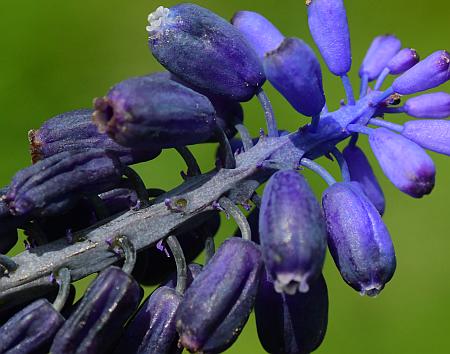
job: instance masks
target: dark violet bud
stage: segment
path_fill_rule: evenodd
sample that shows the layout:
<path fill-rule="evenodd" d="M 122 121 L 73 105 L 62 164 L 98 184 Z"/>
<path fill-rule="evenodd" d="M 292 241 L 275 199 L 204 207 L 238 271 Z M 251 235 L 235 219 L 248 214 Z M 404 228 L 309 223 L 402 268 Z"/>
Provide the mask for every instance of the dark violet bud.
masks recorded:
<path fill-rule="evenodd" d="M 408 70 L 419 62 L 420 58 L 418 54 L 415 49 L 409 48 L 404 48 L 397 53 L 389 62 L 387 66 L 389 70 L 390 74 L 395 75 L 401 74 Z"/>
<path fill-rule="evenodd" d="M 138 253 L 137 262 L 133 276 L 141 283 L 147 285 L 154 285 L 165 281 L 170 274 L 176 271 L 176 265 L 170 250 L 164 242 L 142 251 Z M 206 238 L 215 236 L 220 226 L 220 218 L 219 213 L 215 212 L 206 212 L 190 220 L 188 225 L 181 229 L 174 232 L 183 250 L 187 264 L 191 262 L 200 255 L 204 248 Z"/>
<path fill-rule="evenodd" d="M 143 150 L 127 148 L 120 145 L 115 142 L 105 134 L 100 133 L 95 125 L 92 121 L 93 110 L 85 109 L 64 113 L 46 121 L 40 129 L 36 130 L 31 130 L 29 133 L 30 149 L 33 163 L 64 151 L 92 149 L 104 149 L 109 151 L 117 157 L 123 163 L 128 165 L 153 159 L 159 155 L 161 151 L 158 147 L 152 150 Z"/>
<path fill-rule="evenodd" d="M 213 94 L 203 89 L 203 90 L 191 84 L 185 82 L 175 75 L 168 72 L 160 72 L 152 75 L 162 78 L 170 79 L 206 96 L 210 101 L 216 112 L 216 117 L 215 117 L 217 125 L 223 130 L 229 139 L 235 136 L 237 132 L 234 125 L 243 123 L 244 113 L 241 105 L 239 102 L 220 95 Z M 208 139 L 208 142 L 213 142 L 218 141 L 216 137 Z"/>
<path fill-rule="evenodd" d="M 359 184 L 355 182 L 348 183 L 337 183 L 331 186 L 324 192 L 322 201 L 324 213 L 327 221 L 328 235 L 328 245 L 332 256 L 344 280 L 352 287 L 363 295 L 375 296 L 383 289 L 385 285 L 393 276 L 396 266 L 395 252 L 389 233 L 381 218 L 380 214 L 361 189 Z"/>
<path fill-rule="evenodd" d="M 84 354 L 95 353 L 105 353 L 110 352 L 111 346 L 116 340 L 122 331 L 122 327 L 137 307 L 141 298 L 141 290 L 139 284 L 129 275 L 119 268 L 111 266 L 99 274 L 98 278 L 94 280 L 88 289 L 79 305 L 66 321 L 55 337 L 50 352 L 67 354 L 76 353 Z"/>
<path fill-rule="evenodd" d="M 407 100 L 404 106 L 404 111 L 409 115 L 418 118 L 446 118 L 450 116 L 450 94 L 443 92 L 437 92 L 435 93 L 425 94 L 415 97 L 411 98 Z"/>
<path fill-rule="evenodd" d="M 230 238 L 223 243 L 209 262 L 187 290 L 176 314 L 176 323 L 181 345 L 192 352 L 200 351 L 206 353 L 222 352 L 232 345 L 244 326 L 253 307 L 262 265 L 261 255 L 258 246 L 250 241 L 239 238 Z"/>
<path fill-rule="evenodd" d="M 81 199 L 74 204 L 70 209 L 60 213 L 51 213 L 50 216 L 43 217 L 42 215 L 34 220 L 34 224 L 39 226 L 36 228 L 30 228 L 25 231 L 25 234 L 33 240 L 37 235 L 38 239 L 46 238 L 44 240 L 48 242 L 65 237 L 70 242 L 75 242 L 72 238 L 73 234 L 94 224 L 98 221 L 94 207 L 90 201 L 86 199 Z"/>
<path fill-rule="evenodd" d="M 103 202 L 106 208 L 111 215 L 121 212 L 130 210 L 138 204 L 138 197 L 136 191 L 131 189 L 123 188 L 118 188 L 106 192 L 99 195 Z"/>
<path fill-rule="evenodd" d="M 1 230 L 0 233 L 0 254 L 5 254 L 7 253 L 14 247 L 18 240 L 18 236 L 16 228 L 12 230 L 6 231 Z"/>
<path fill-rule="evenodd" d="M 350 39 L 346 11 L 344 5 L 343 0 L 307 0 L 306 3 L 308 7 L 308 20 L 310 31 L 314 40 L 317 45 L 322 56 L 330 71 L 337 76 L 341 76 L 345 74 L 350 70 L 352 62 Z"/>
<path fill-rule="evenodd" d="M 450 121 L 446 120 L 417 120 L 413 121 L 405 122 L 402 135 L 410 140 L 427 149 L 441 154 L 450 155 Z"/>
<path fill-rule="evenodd" d="M 393 184 L 401 191 L 415 198 L 420 198 L 427 194 L 431 193 L 435 183 L 435 167 L 433 161 L 419 145 L 398 134 L 392 132 L 385 128 L 378 128 L 373 131 L 369 137 L 370 145 L 384 173 Z"/>
<path fill-rule="evenodd" d="M 166 75 L 157 74 L 128 79 L 116 85 L 111 89 L 106 97 L 96 99 L 94 105 L 96 110 L 93 116 L 94 121 L 101 132 L 105 132 L 115 141 L 122 145 L 137 148 L 165 148 L 176 147 L 204 142 L 213 135 L 216 125 L 214 108 L 208 98 L 175 81 L 168 79 Z"/>
<path fill-rule="evenodd" d="M 262 61 L 265 55 L 265 54 L 274 50 L 279 47 L 284 38 L 283 34 L 267 19 L 265 17 L 258 13 L 250 11 L 238 11 L 232 18 L 231 22 L 242 34 L 258 55 Z"/>
<path fill-rule="evenodd" d="M 399 39 L 392 35 L 383 35 L 375 38 L 365 56 L 362 65 L 359 70 L 359 76 L 362 77 L 367 74 L 369 81 L 375 80 L 381 73 L 391 60 L 401 50 L 401 43 Z"/>
<path fill-rule="evenodd" d="M 73 202 L 86 195 L 101 193 L 112 188 L 119 183 L 122 173 L 122 166 L 116 158 L 103 150 L 93 150 L 63 152 L 41 161 L 17 173 L 13 179 L 5 198 L 7 204 L 12 213 L 17 215 L 36 214 L 48 207 L 56 204 L 58 207 L 54 209 L 61 212 Z"/>
<path fill-rule="evenodd" d="M 225 132 L 226 136 L 230 139 L 236 135 L 237 133 L 235 126 L 237 124 L 242 124 L 244 119 L 244 114 L 243 109 L 240 103 L 222 96 L 212 95 L 208 95 L 208 96 L 216 112 L 216 124 Z M 217 137 L 209 138 L 209 141 L 217 141 Z"/>
<path fill-rule="evenodd" d="M 322 75 L 320 65 L 312 49 L 304 42 L 297 38 L 286 38 L 277 49 L 266 54 L 264 58 L 264 68 L 268 79 L 274 86 L 289 102 L 297 111 L 307 116 L 316 116 L 320 113 L 325 103 L 325 98 L 322 83 Z"/>
<path fill-rule="evenodd" d="M 430 55 L 397 78 L 395 80 L 392 85 L 392 89 L 397 93 L 405 95 L 427 90 L 438 86 L 449 80 L 450 76 L 450 71 L 449 67 L 450 63 L 450 56 L 448 52 L 444 50 L 440 50 Z"/>
<path fill-rule="evenodd" d="M 131 353 L 141 353 L 170 354 L 181 353 L 182 349 L 177 346 L 179 337 L 176 331 L 175 318 L 175 313 L 183 297 L 172 288 L 164 286 L 155 290 L 147 300 L 143 304 L 132 321 L 126 327 L 120 341 L 115 350 L 116 354 Z"/>
<path fill-rule="evenodd" d="M 274 285 L 267 273 L 263 270 L 255 303 L 255 311 L 258 336 L 262 345 L 267 352 L 281 354 L 309 354 L 320 346 L 325 336 L 328 320 L 328 293 L 325 280 L 322 275 L 311 284 L 311 288 L 308 293 L 297 293 L 293 295 L 278 294 L 274 289 Z"/>
<path fill-rule="evenodd" d="M 322 271 L 326 249 L 326 228 L 320 206 L 304 177 L 295 171 L 287 170 L 275 173 L 268 182 L 263 193 L 259 221 L 259 229 L 260 239 L 265 265 L 274 281 L 276 291 L 292 295 L 298 291 L 306 293 L 309 289 L 309 283 L 315 280 Z"/>
<path fill-rule="evenodd" d="M 246 101 L 252 98 L 265 81 L 262 65 L 256 53 L 247 42 L 239 30 L 224 19 L 206 9 L 194 4 L 180 4 L 169 9 L 160 7 L 148 17 L 150 25 L 146 28 L 149 33 L 149 45 L 154 56 L 164 67 L 188 83 L 212 93 L 225 96 L 238 101 Z"/>
<path fill-rule="evenodd" d="M 385 201 L 384 194 L 368 160 L 363 151 L 359 147 L 348 145 L 343 151 L 343 155 L 347 163 L 349 169 L 351 180 L 354 181 L 359 182 L 363 190 L 369 199 L 374 205 L 381 215 L 383 215 L 385 210 Z"/>
<path fill-rule="evenodd" d="M 41 299 L 32 303 L 17 313 L 4 324 L 0 329 L 0 353 L 47 353 L 54 336 L 64 322 L 62 315 L 54 308 L 52 304 L 45 299 Z"/>

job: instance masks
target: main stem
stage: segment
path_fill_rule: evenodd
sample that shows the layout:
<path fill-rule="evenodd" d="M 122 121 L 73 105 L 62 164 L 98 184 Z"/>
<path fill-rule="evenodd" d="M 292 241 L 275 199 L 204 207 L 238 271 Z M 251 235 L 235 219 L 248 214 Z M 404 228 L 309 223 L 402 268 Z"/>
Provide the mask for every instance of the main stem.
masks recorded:
<path fill-rule="evenodd" d="M 328 153 L 330 149 L 322 151 L 322 146 L 332 146 L 351 135 L 344 129 L 347 125 L 365 117 L 372 112 L 362 114 L 361 111 L 371 109 L 368 100 L 355 107 L 355 116 L 332 114 L 322 119 L 317 132 L 313 134 L 301 130 L 289 135 L 274 138 L 266 137 L 247 152 L 237 155 L 235 169 L 221 169 L 190 178 L 177 188 L 156 198 L 153 204 L 138 210 L 133 210 L 114 216 L 75 234 L 74 239 L 79 241 L 70 245 L 65 237 L 48 244 L 24 252 L 12 258 L 18 268 L 5 277 L 0 278 L 0 303 L 14 303 L 22 297 L 26 298 L 30 294 L 46 293 L 52 286 L 49 275 L 53 272 L 63 267 L 70 269 L 72 282 L 104 269 L 117 261 L 117 256 L 108 249 L 107 240 L 121 235 L 126 236 L 138 251 L 152 245 L 165 238 L 183 224 L 203 212 L 213 210 L 213 205 L 225 194 L 235 203 L 244 203 L 252 197 L 256 188 L 270 177 L 274 170 L 260 168 L 266 160 L 277 160 L 293 169 L 297 168 L 300 160 L 312 150 L 317 156 Z M 183 209 L 175 210 L 167 207 L 167 200 L 173 205 L 183 205 Z"/>

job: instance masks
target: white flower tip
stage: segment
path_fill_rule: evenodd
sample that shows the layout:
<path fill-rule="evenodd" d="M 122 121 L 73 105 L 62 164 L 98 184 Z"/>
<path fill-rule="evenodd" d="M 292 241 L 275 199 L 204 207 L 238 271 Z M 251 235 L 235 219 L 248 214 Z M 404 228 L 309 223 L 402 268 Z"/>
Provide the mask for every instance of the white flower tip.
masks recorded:
<path fill-rule="evenodd" d="M 160 29 L 167 21 L 168 16 L 170 11 L 169 9 L 162 6 L 159 6 L 155 11 L 149 14 L 148 18 L 149 26 L 146 27 L 147 32 L 151 35 L 155 34 L 156 31 L 157 33 Z"/>

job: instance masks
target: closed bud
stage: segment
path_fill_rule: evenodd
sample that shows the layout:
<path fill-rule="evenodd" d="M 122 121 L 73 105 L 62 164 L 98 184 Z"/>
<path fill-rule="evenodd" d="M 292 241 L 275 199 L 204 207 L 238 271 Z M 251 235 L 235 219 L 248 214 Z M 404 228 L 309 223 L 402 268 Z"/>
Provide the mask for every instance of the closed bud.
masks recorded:
<path fill-rule="evenodd" d="M 309 289 L 309 284 L 321 274 L 326 250 L 326 227 L 319 204 L 304 177 L 292 170 L 276 172 L 270 179 L 265 188 L 262 200 L 259 221 L 259 231 L 261 246 L 266 267 L 274 281 L 276 291 L 292 295 L 298 291 L 306 293 Z"/>
<path fill-rule="evenodd" d="M 250 241 L 238 238 L 230 238 L 223 243 L 201 273 L 196 277 L 186 292 L 183 300 L 179 306 L 176 316 L 176 323 L 181 345 L 192 352 L 216 353 L 224 351 L 232 345 L 244 326 L 253 307 L 262 265 L 261 255 L 258 246 Z"/>
<path fill-rule="evenodd" d="M 115 350 L 116 354 L 131 353 L 143 353 L 170 354 L 181 353 L 182 348 L 178 348 L 178 335 L 176 331 L 175 318 L 176 311 L 182 299 L 182 295 L 177 292 L 172 288 L 164 286 L 155 290 L 147 300 L 143 304 L 133 319 L 126 327 L 120 341 Z"/>
<path fill-rule="evenodd" d="M 239 30 L 261 59 L 262 60 L 266 54 L 278 48 L 281 43 L 284 39 L 283 35 L 270 21 L 260 14 L 252 11 L 239 11 L 232 18 L 231 23 Z"/>
<path fill-rule="evenodd" d="M 343 0 L 307 0 L 306 3 L 308 7 L 308 22 L 311 34 L 318 47 L 321 54 L 330 71 L 335 75 L 340 76 L 344 75 L 350 70 L 352 62 L 350 39 L 346 11 L 344 5 Z"/>
<path fill-rule="evenodd" d="M 169 79 L 164 75 L 157 74 L 132 78 L 115 85 L 106 97 L 96 99 L 94 103 L 95 109 L 93 118 L 99 130 L 108 134 L 113 140 L 122 145 L 135 148 L 152 149 L 176 147 L 204 142 L 213 135 L 216 127 L 214 108 L 208 98 L 175 81 Z"/>
<path fill-rule="evenodd" d="M 354 181 L 359 182 L 364 192 L 377 209 L 382 216 L 385 210 L 385 201 L 384 194 L 368 160 L 363 151 L 359 147 L 348 145 L 343 151 L 343 155 L 347 163 L 349 169 L 351 180 Z"/>
<path fill-rule="evenodd" d="M 383 35 L 375 38 L 371 44 L 367 53 L 359 70 L 359 76 L 362 77 L 367 74 L 369 81 L 375 80 L 381 73 L 391 60 L 401 49 L 401 43 L 399 39 L 392 35 Z"/>
<path fill-rule="evenodd" d="M 214 108 L 217 116 L 215 117 L 217 125 L 223 130 L 229 139 L 233 138 L 237 132 L 234 125 L 243 123 L 244 113 L 241 105 L 239 102 L 223 96 L 211 93 L 206 90 L 197 87 L 182 80 L 175 75 L 168 72 L 160 72 L 162 73 L 153 74 L 153 76 L 157 75 L 161 78 L 166 78 L 172 80 L 206 96 L 210 101 Z M 213 142 L 217 141 L 217 137 L 214 136 L 207 141 L 209 142 Z"/>
<path fill-rule="evenodd" d="M 2 230 L 0 232 L 0 254 L 5 254 L 7 253 L 14 247 L 18 240 L 18 234 L 16 229 L 6 231 Z M 1 223 L 0 225 L 0 229 L 2 227 Z"/>
<path fill-rule="evenodd" d="M 265 81 L 262 65 L 256 53 L 247 42 L 239 30 L 224 19 L 204 8 L 193 4 L 179 4 L 169 9 L 160 7 L 149 16 L 149 24 L 148 28 L 150 49 L 157 60 L 167 69 L 188 83 L 215 94 L 222 95 L 238 101 L 246 101 L 252 98 Z"/>
<path fill-rule="evenodd" d="M 426 94 L 411 98 L 407 100 L 404 106 L 404 111 L 409 115 L 418 118 L 446 118 L 450 116 L 450 94 L 443 92 L 438 92 L 434 93 Z"/>
<path fill-rule="evenodd" d="M 12 182 L 5 197 L 6 202 L 12 213 L 18 215 L 37 214 L 49 207 L 53 213 L 60 213 L 67 209 L 83 196 L 100 193 L 112 188 L 119 183 L 122 173 L 122 166 L 118 160 L 103 150 L 93 150 L 63 152 L 41 161 L 17 173 Z"/>
<path fill-rule="evenodd" d="M 380 214 L 360 188 L 357 182 L 337 183 L 331 186 L 324 192 L 322 202 L 328 230 L 328 245 L 332 256 L 344 280 L 352 287 L 363 295 L 375 296 L 383 289 L 385 285 L 393 276 L 396 266 L 395 252 L 389 233 L 381 218 Z"/>
<path fill-rule="evenodd" d="M 392 85 L 392 89 L 397 93 L 405 95 L 427 90 L 438 86 L 448 81 L 450 77 L 450 71 L 449 67 L 450 63 L 450 56 L 448 52 L 443 50 L 434 53 L 418 63 L 400 76 L 396 78 Z"/>
<path fill-rule="evenodd" d="M 0 353 L 47 353 L 53 339 L 56 333 L 64 322 L 63 316 L 54 308 L 52 304 L 45 299 L 39 299 L 18 312 L 5 323 L 0 329 Z"/>
<path fill-rule="evenodd" d="M 136 191 L 131 189 L 125 188 L 117 188 L 112 190 L 105 192 L 99 195 L 103 203 L 109 214 L 113 215 L 117 213 L 127 211 L 138 205 L 139 200 Z"/>
<path fill-rule="evenodd" d="M 322 275 L 311 284 L 311 288 L 308 293 L 298 293 L 294 295 L 288 295 L 277 293 L 274 289 L 274 285 L 268 274 L 263 270 L 255 303 L 255 311 L 258 336 L 262 345 L 267 352 L 283 354 L 306 354 L 310 353 L 319 347 L 323 340 L 326 332 L 328 320 L 328 292 L 324 277 Z"/>
<path fill-rule="evenodd" d="M 433 161 L 419 145 L 400 135 L 392 132 L 385 128 L 377 128 L 369 136 L 370 145 L 384 173 L 393 184 L 401 191 L 415 198 L 420 198 L 427 194 L 431 193 L 435 183 L 435 167 Z"/>
<path fill-rule="evenodd" d="M 244 118 L 244 114 L 243 109 L 240 103 L 222 96 L 214 95 L 208 95 L 208 96 L 216 112 L 216 124 L 225 132 L 226 136 L 230 139 L 234 137 L 237 133 L 235 125 L 243 123 Z M 217 142 L 217 138 L 214 136 L 207 141 Z"/>
<path fill-rule="evenodd" d="M 441 154 L 450 155 L 450 121 L 444 120 L 417 120 L 413 121 L 405 122 L 402 135 L 421 146 L 427 149 Z"/>
<path fill-rule="evenodd" d="M 129 275 L 119 268 L 112 266 L 100 273 L 98 277 L 91 284 L 80 303 L 58 332 L 50 350 L 51 353 L 63 353 L 67 354 L 76 353 L 90 354 L 110 352 L 112 345 L 120 334 L 123 326 L 137 307 L 142 296 L 139 284 Z"/>
<path fill-rule="evenodd" d="M 420 58 L 418 54 L 415 49 L 409 48 L 404 48 L 397 53 L 388 63 L 387 67 L 392 75 L 397 75 L 402 73 L 408 70 L 419 62 Z"/>
<path fill-rule="evenodd" d="M 29 133 L 30 149 L 33 163 L 64 151 L 96 149 L 104 149 L 109 151 L 118 158 L 123 163 L 128 165 L 153 159 L 159 155 L 161 150 L 157 148 L 150 150 L 135 149 L 124 147 L 116 143 L 106 134 L 100 133 L 95 125 L 92 121 L 93 110 L 85 109 L 80 110 L 76 110 L 61 114 L 47 121 L 37 130 L 31 130 Z"/>
<path fill-rule="evenodd" d="M 316 116 L 320 113 L 325 103 L 325 98 L 322 83 L 322 75 L 320 65 L 312 49 L 304 42 L 297 38 L 286 38 L 278 48 L 266 54 L 264 61 L 264 67 L 267 77 L 272 84 L 289 102 L 299 113 L 308 116 Z"/>

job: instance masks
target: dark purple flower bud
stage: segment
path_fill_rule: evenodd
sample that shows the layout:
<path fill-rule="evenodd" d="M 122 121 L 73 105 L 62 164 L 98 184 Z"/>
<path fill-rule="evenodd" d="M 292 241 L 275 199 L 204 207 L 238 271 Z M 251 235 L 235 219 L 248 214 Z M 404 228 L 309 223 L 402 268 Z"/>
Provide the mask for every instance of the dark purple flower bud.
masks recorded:
<path fill-rule="evenodd" d="M 175 313 L 179 305 L 182 300 L 182 296 L 173 289 L 167 286 L 163 286 L 155 290 L 147 300 L 143 304 L 132 321 L 126 327 L 120 341 L 115 350 L 116 354 L 131 353 L 143 353 L 170 354 L 181 353 L 182 349 L 177 346 L 179 337 L 176 331 L 175 317 Z"/>
<path fill-rule="evenodd" d="M 398 134 L 392 132 L 385 128 L 378 128 L 373 131 L 369 137 L 370 145 L 384 173 L 393 184 L 401 191 L 415 198 L 420 198 L 427 194 L 431 193 L 435 183 L 435 167 L 433 161 L 419 145 Z"/>
<path fill-rule="evenodd" d="M 72 238 L 73 233 L 84 229 L 96 223 L 98 220 L 96 216 L 94 207 L 88 199 L 80 199 L 75 205 L 61 213 L 50 214 L 50 216 L 43 216 L 41 215 L 33 221 L 33 224 L 39 226 L 29 228 L 24 232 L 30 239 L 43 239 L 48 242 L 61 238 L 66 237 L 69 242 L 75 242 Z"/>
<path fill-rule="evenodd" d="M 359 70 L 359 76 L 362 77 L 367 74 L 369 81 L 375 80 L 381 73 L 391 60 L 401 50 L 401 43 L 399 39 L 392 35 L 383 35 L 375 38 L 366 54 L 362 64 Z"/>
<path fill-rule="evenodd" d="M 187 264 L 191 262 L 200 255 L 204 248 L 206 237 L 211 237 L 215 236 L 220 226 L 220 215 L 216 212 L 206 212 L 190 220 L 190 223 L 183 228 L 174 232 L 183 250 Z M 154 285 L 165 281 L 170 274 L 176 271 L 176 264 L 169 248 L 162 242 L 160 249 L 156 246 L 144 250 L 138 253 L 137 262 L 133 275 L 140 283 L 147 285 Z"/>
<path fill-rule="evenodd" d="M 0 353 L 44 353 L 48 352 L 51 342 L 56 333 L 65 321 L 62 315 L 45 299 L 41 299 L 32 303 L 10 318 L 0 329 Z"/>
<path fill-rule="evenodd" d="M 134 207 L 138 204 L 138 197 L 136 191 L 131 189 L 123 188 L 118 188 L 106 192 L 99 195 L 103 202 L 106 208 L 111 215 L 132 209 Z"/>
<path fill-rule="evenodd" d="M 242 124 L 244 119 L 244 114 L 243 109 L 240 103 L 222 96 L 213 95 L 209 94 L 208 97 L 213 105 L 216 112 L 216 124 L 224 131 L 226 135 L 229 139 L 233 137 L 238 133 L 235 127 L 236 124 Z M 217 137 L 213 137 L 208 140 L 213 142 L 217 141 Z"/>
<path fill-rule="evenodd" d="M 30 149 L 33 163 L 64 151 L 91 149 L 104 149 L 109 151 L 118 158 L 123 163 L 129 165 L 136 163 L 150 160 L 155 158 L 162 152 L 158 147 L 153 150 L 143 150 L 127 148 L 120 145 L 115 142 L 105 134 L 100 133 L 95 125 L 92 121 L 93 110 L 84 109 L 64 113 L 46 121 L 40 129 L 36 130 L 31 130 L 29 133 Z"/>
<path fill-rule="evenodd" d="M 250 11 L 238 11 L 232 18 L 231 22 L 242 34 L 258 55 L 262 61 L 265 55 L 265 54 L 274 50 L 283 42 L 284 38 L 283 34 L 267 19 L 265 17 L 258 13 Z"/>
<path fill-rule="evenodd" d="M 262 65 L 256 53 L 247 42 L 239 30 L 224 19 L 206 9 L 194 4 L 180 4 L 169 9 L 160 7 L 148 17 L 150 25 L 146 28 L 149 33 L 149 45 L 154 56 L 164 67 L 188 83 L 212 93 L 225 96 L 238 101 L 246 101 L 252 98 L 265 81 Z"/>
<path fill-rule="evenodd" d="M 137 148 L 165 148 L 182 146 L 204 142 L 212 136 L 216 127 L 215 110 L 208 98 L 175 81 L 168 79 L 165 75 L 157 74 L 128 79 L 116 85 L 111 89 L 106 97 L 96 99 L 94 103 L 95 108 L 94 121 L 101 132 L 105 132 L 115 141 L 122 145 Z"/>
<path fill-rule="evenodd" d="M 259 232 L 264 261 L 267 269 L 274 280 L 276 291 L 292 295 L 298 291 L 306 293 L 309 289 L 309 283 L 315 280 L 321 273 L 324 261 L 326 249 L 326 227 L 319 204 L 304 177 L 295 171 L 289 170 L 276 172 L 266 185 L 262 199 L 259 222 Z"/>
<path fill-rule="evenodd" d="M 410 140 L 427 149 L 441 154 L 450 155 L 450 121 L 444 120 L 417 120 L 413 121 L 405 122 L 402 135 Z"/>
<path fill-rule="evenodd" d="M 356 146 L 352 146 L 348 145 L 343 151 L 343 155 L 347 163 L 349 169 L 351 180 L 354 181 L 359 182 L 364 192 L 377 209 L 382 216 L 385 210 L 385 201 L 384 194 L 375 175 L 367 158 L 362 150 Z"/>
<path fill-rule="evenodd" d="M 419 62 L 420 58 L 418 54 L 415 49 L 409 48 L 404 48 L 397 53 L 389 62 L 387 66 L 389 70 L 390 74 L 395 75 L 401 74 L 408 70 Z"/>
<path fill-rule="evenodd" d="M 261 277 L 255 304 L 255 311 L 258 336 L 263 347 L 268 353 L 305 354 L 310 353 L 319 347 L 323 340 L 326 332 L 328 320 L 328 293 L 325 280 L 322 275 L 311 284 L 311 288 L 308 293 L 297 293 L 293 295 L 280 294 L 275 291 L 273 282 L 264 270 Z"/>
<path fill-rule="evenodd" d="M 405 95 L 427 90 L 438 86 L 449 80 L 450 76 L 450 71 L 449 67 L 450 63 L 450 56 L 448 52 L 444 50 L 440 50 L 430 55 L 397 78 L 395 80 L 392 85 L 394 92 Z"/>
<path fill-rule="evenodd" d="M 257 291 L 262 264 L 261 256 L 258 246 L 250 241 L 239 238 L 230 238 L 224 242 L 209 262 L 187 290 L 183 300 L 179 306 L 176 316 L 176 323 L 181 345 L 190 351 L 195 352 L 200 351 L 205 353 L 222 352 L 232 345 L 244 326 L 252 309 Z"/>
<path fill-rule="evenodd" d="M 207 97 L 212 104 L 216 112 L 216 123 L 225 133 L 229 139 L 235 136 L 237 132 L 234 126 L 243 122 L 244 114 L 241 104 L 239 102 L 220 95 L 213 94 L 207 91 L 201 89 L 191 84 L 185 82 L 175 75 L 169 72 L 154 73 L 153 76 L 157 76 L 175 81 Z M 216 137 L 208 139 L 208 142 L 213 142 L 218 141 Z"/>
<path fill-rule="evenodd" d="M 264 68 L 268 79 L 273 85 L 289 102 L 297 111 L 307 116 L 316 116 L 320 113 L 325 103 L 325 98 L 322 83 L 322 75 L 320 65 L 312 49 L 304 42 L 297 38 L 286 38 L 279 47 L 275 50 L 266 54 L 264 61 Z"/>
<path fill-rule="evenodd" d="M 310 31 L 314 40 L 317 45 L 322 56 L 330 71 L 337 76 L 341 76 L 345 74 L 350 70 L 352 62 L 350 39 L 346 11 L 344 5 L 343 0 L 307 0 L 306 3 L 308 7 L 308 20 Z"/>
<path fill-rule="evenodd" d="M 379 213 L 361 189 L 359 184 L 355 182 L 349 183 L 337 183 L 331 186 L 324 192 L 322 202 L 328 229 L 328 245 L 333 258 L 344 280 L 352 287 L 363 295 L 375 296 L 383 289 L 385 285 L 393 276 L 396 266 L 395 252 L 389 233 L 381 218 Z"/>
<path fill-rule="evenodd" d="M 122 331 L 122 327 L 137 307 L 142 296 L 139 284 L 129 275 L 119 268 L 111 266 L 99 274 L 98 278 L 93 281 L 73 314 L 68 318 L 55 337 L 50 352 L 67 354 L 76 353 L 104 353 L 110 351 L 113 344 Z"/>
<path fill-rule="evenodd" d="M 404 111 L 409 115 L 418 118 L 446 118 L 450 116 L 450 94 L 443 92 L 438 92 L 434 93 L 426 94 L 411 98 L 407 100 L 404 106 Z"/>
<path fill-rule="evenodd" d="M 7 253 L 14 247 L 18 240 L 18 236 L 16 228 L 12 230 L 6 231 L 1 230 L 0 233 L 0 254 L 5 254 Z"/>
<path fill-rule="evenodd" d="M 12 182 L 6 195 L 5 200 L 13 214 L 19 215 L 32 214 L 37 214 L 45 208 L 55 204 L 62 207 L 57 208 L 59 213 L 73 202 L 85 195 L 100 193 L 112 188 L 119 183 L 122 173 L 122 166 L 116 158 L 103 150 L 93 150 L 63 152 L 41 161 L 17 173 Z"/>

